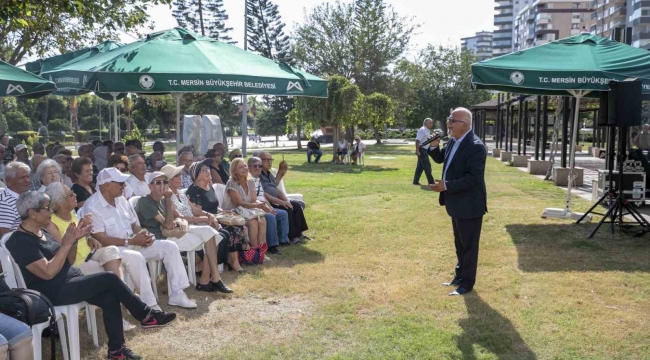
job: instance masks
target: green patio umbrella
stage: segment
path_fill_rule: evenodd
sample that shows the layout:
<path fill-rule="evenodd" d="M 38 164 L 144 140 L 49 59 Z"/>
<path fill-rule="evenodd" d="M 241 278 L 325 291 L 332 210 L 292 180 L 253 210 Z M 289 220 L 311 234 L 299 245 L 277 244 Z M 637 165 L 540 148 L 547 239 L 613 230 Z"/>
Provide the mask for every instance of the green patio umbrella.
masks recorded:
<path fill-rule="evenodd" d="M 43 96 L 53 92 L 56 90 L 55 84 L 31 73 L 2 61 L 0 61 L 0 97 L 12 96 L 19 97 L 26 97 L 26 98 Z"/>
<path fill-rule="evenodd" d="M 27 71 L 34 73 L 38 75 L 44 72 L 49 71 L 57 67 L 74 59 L 82 59 L 117 48 L 124 44 L 111 40 L 107 40 L 99 44 L 86 48 L 69 52 L 63 54 L 41 59 L 26 63 L 25 67 Z"/>
<path fill-rule="evenodd" d="M 521 94 L 542 95 L 575 96 L 577 100 L 574 119 L 578 119 L 580 100 L 584 97 L 598 97 L 599 92 L 608 91 L 609 81 L 621 81 L 629 79 L 641 79 L 644 97 L 650 97 L 650 52 L 590 34 L 585 33 L 546 44 L 477 63 L 472 65 L 472 86 L 478 89 L 489 89 Z M 573 180 L 570 171 L 565 209 L 546 209 L 543 217 L 577 218 L 570 210 L 570 199 Z M 575 168 L 575 146 L 578 130 L 578 121 L 574 121 L 573 136 L 570 153 L 570 170 Z"/>
<path fill-rule="evenodd" d="M 131 92 L 151 94 L 206 92 L 214 92 L 240 94 L 257 94 L 283 96 L 300 96 L 327 97 L 327 81 L 293 68 L 286 64 L 269 59 L 228 44 L 197 34 L 182 28 L 174 29 L 153 33 L 144 38 L 116 49 L 73 64 L 64 64 L 43 74 L 47 77 L 52 76 L 58 87 L 114 94 L 122 92 Z M 180 94 L 177 98 L 177 147 L 180 143 Z"/>

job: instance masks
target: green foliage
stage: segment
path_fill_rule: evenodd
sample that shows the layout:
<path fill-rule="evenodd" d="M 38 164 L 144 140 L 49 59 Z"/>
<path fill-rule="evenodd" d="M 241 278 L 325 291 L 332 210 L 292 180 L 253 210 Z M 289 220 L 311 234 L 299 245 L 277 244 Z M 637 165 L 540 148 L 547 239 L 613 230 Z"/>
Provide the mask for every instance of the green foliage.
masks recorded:
<path fill-rule="evenodd" d="M 266 109 L 257 114 L 255 121 L 255 133 L 264 136 L 274 135 L 277 136 L 286 134 L 287 118 L 281 112 L 275 111 L 272 109 Z"/>
<path fill-rule="evenodd" d="M 69 120 L 63 119 L 52 119 L 54 120 L 50 120 L 47 124 L 47 128 L 50 133 L 54 133 L 67 132 L 65 133 L 71 132 L 71 129 Z"/>
<path fill-rule="evenodd" d="M 284 32 L 285 25 L 282 21 L 277 5 L 268 0 L 249 0 L 246 4 L 246 8 L 248 14 L 246 26 L 247 30 L 248 50 L 258 53 L 267 58 L 282 61 L 293 66 L 295 62 L 291 53 L 291 45 L 288 37 Z"/>
<path fill-rule="evenodd" d="M 127 134 L 122 137 L 122 141 L 127 142 L 125 141 L 132 140 L 138 140 L 144 144 L 146 140 L 146 138 L 140 131 L 137 125 L 133 124 L 133 127 L 131 132 Z"/>
<path fill-rule="evenodd" d="M 90 137 L 89 135 L 90 135 L 88 131 L 82 130 L 78 130 L 76 134 L 76 141 L 79 142 L 88 142 L 88 141 Z"/>
<path fill-rule="evenodd" d="M 99 129 L 100 123 L 100 119 L 99 115 L 94 114 L 96 115 L 84 116 L 86 117 L 80 117 L 80 128 L 86 130 L 92 130 Z M 108 124 L 104 124 L 102 125 L 106 125 Z"/>
<path fill-rule="evenodd" d="M 32 131 L 32 124 L 29 118 L 25 116 L 22 112 L 16 111 L 6 112 L 5 117 L 8 129 L 8 131 L 14 132 L 25 131 Z"/>
<path fill-rule="evenodd" d="M 35 56 L 42 57 L 56 52 L 63 53 L 91 45 L 109 38 L 117 38 L 120 32 L 133 32 L 150 25 L 147 9 L 152 4 L 169 4 L 172 0 L 96 0 L 92 1 L 48 0 L 9 0 L 9 4 L 0 1 L 0 35 L 0 59 L 14 65 L 19 63 L 27 56 Z"/>
<path fill-rule="evenodd" d="M 38 141 L 39 137 L 38 133 L 34 131 L 17 131 L 13 136 L 14 138 L 18 140 L 18 142 L 23 143 L 29 146 L 31 146 Z"/>

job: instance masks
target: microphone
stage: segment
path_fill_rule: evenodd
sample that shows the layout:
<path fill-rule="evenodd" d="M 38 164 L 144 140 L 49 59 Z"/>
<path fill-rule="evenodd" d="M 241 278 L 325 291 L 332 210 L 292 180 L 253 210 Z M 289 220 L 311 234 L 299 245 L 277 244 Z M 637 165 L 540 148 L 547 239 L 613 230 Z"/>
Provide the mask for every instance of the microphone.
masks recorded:
<path fill-rule="evenodd" d="M 420 144 L 420 146 L 425 146 L 436 140 L 441 138 L 444 134 L 445 133 L 439 132 L 434 132 L 434 135 Z"/>

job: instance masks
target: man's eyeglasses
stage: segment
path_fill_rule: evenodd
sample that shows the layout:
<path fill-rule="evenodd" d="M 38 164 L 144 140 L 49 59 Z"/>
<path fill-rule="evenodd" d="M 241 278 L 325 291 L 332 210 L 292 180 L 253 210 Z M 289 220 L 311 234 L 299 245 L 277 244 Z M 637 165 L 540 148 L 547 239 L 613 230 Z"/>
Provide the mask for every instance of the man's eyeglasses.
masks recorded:
<path fill-rule="evenodd" d="M 49 206 L 44 206 L 46 207 L 40 207 L 42 208 L 33 209 L 37 212 L 40 212 L 42 210 L 46 210 L 50 213 L 52 213 L 52 211 Z"/>
<path fill-rule="evenodd" d="M 263 162 L 266 161 L 273 162 L 274 159 L 272 158 L 263 158 L 261 159 Z"/>
<path fill-rule="evenodd" d="M 450 117 L 447 118 L 446 122 L 449 123 L 464 123 L 464 121 L 458 119 L 454 119 L 454 118 L 450 116 Z"/>
<path fill-rule="evenodd" d="M 254 168 L 262 168 L 263 166 L 259 164 L 254 164 L 256 165 L 252 165 L 249 167 Z"/>
<path fill-rule="evenodd" d="M 163 180 L 157 180 L 159 181 L 155 181 L 154 180 L 153 185 L 168 185 L 169 183 L 169 181 Z"/>
<path fill-rule="evenodd" d="M 241 158 L 244 156 L 242 155 L 234 155 L 233 158 Z"/>

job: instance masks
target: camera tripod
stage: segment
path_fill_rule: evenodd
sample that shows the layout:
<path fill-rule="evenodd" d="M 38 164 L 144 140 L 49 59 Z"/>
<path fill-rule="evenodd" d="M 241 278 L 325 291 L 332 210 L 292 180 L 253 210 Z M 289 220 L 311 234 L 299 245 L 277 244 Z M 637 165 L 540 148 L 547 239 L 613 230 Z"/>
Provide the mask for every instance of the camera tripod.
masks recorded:
<path fill-rule="evenodd" d="M 579 223 L 590 213 L 603 216 L 602 218 L 587 237 L 591 239 L 604 223 L 610 224 L 610 228 L 612 235 L 614 232 L 614 224 L 624 230 L 633 226 L 640 226 L 641 230 L 634 235 L 638 237 L 650 231 L 650 224 L 628 201 L 625 197 L 623 189 L 623 174 L 626 148 L 625 141 L 627 134 L 627 127 L 619 127 L 619 133 L 618 150 L 616 156 L 618 163 L 618 173 L 617 182 L 613 184 L 614 152 L 614 144 L 616 140 L 616 133 L 615 128 L 609 128 L 609 133 L 607 145 L 609 174 L 608 179 L 608 188 L 603 195 L 575 224 Z M 605 214 L 595 213 L 594 209 L 600 205 L 605 203 L 606 199 L 609 207 Z M 633 221 L 624 221 L 627 214 L 632 217 Z"/>

